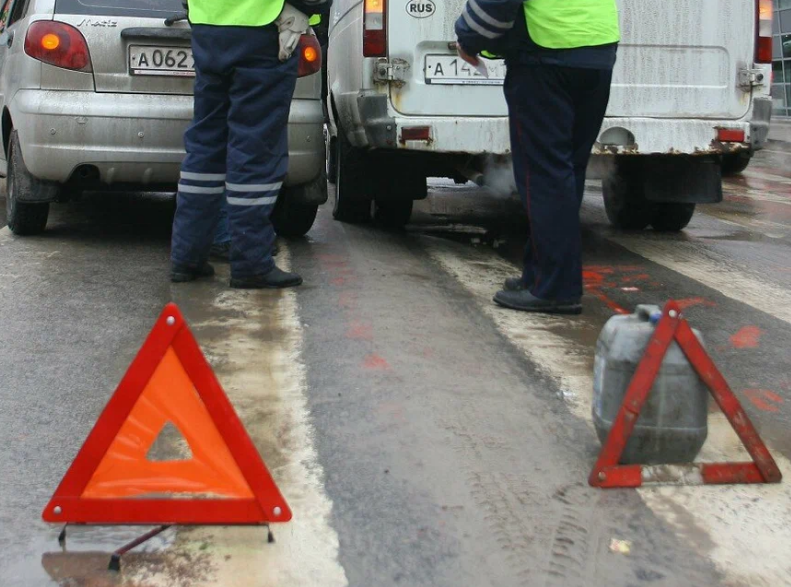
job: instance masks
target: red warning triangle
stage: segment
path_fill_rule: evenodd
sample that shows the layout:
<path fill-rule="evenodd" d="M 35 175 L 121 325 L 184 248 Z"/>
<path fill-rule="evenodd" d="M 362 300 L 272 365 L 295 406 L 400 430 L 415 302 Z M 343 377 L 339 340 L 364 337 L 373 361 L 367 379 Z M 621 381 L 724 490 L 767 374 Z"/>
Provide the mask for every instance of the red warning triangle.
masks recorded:
<path fill-rule="evenodd" d="M 639 487 L 648 483 L 660 484 L 664 483 L 689 485 L 708 484 L 780 483 L 782 475 L 776 463 L 735 395 L 681 313 L 678 302 L 670 301 L 665 307 L 627 390 L 622 404 L 589 478 L 589 485 L 605 488 Z M 673 341 L 677 343 L 712 395 L 750 455 L 752 462 L 721 463 L 698 463 L 663 465 L 618 465 L 619 461 L 659 372 L 665 355 Z"/>
<path fill-rule="evenodd" d="M 292 514 L 176 305 L 170 303 L 164 310 L 42 514 L 44 521 L 55 523 L 101 524 L 260 524 L 289 521 Z M 179 430 L 189 446 L 192 456 L 184 460 L 154 461 L 147 456 L 160 434 L 169 423 Z"/>

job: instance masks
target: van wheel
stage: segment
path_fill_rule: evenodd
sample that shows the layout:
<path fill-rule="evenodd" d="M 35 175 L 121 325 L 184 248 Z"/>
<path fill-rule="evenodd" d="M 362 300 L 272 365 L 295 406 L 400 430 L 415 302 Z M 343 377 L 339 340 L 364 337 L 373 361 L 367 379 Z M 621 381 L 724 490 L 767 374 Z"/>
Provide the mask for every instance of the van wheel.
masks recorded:
<path fill-rule="evenodd" d="M 662 203 L 656 205 L 657 209 L 651 221 L 651 224 L 655 230 L 665 232 L 677 232 L 687 227 L 693 216 L 696 208 L 696 204 L 684 203 Z"/>
<path fill-rule="evenodd" d="M 331 136 L 329 129 L 325 125 L 325 165 L 327 180 L 330 184 L 335 184 L 337 179 L 337 148 L 338 139 Z"/>
<path fill-rule="evenodd" d="M 9 228 L 15 235 L 24 236 L 39 234 L 45 230 L 49 212 L 49 203 L 35 203 L 19 201 L 20 195 L 40 187 L 40 181 L 29 173 L 22 158 L 17 131 L 12 131 L 8 154 L 6 206 L 7 223 Z"/>
<path fill-rule="evenodd" d="M 376 201 L 374 207 L 374 218 L 376 222 L 386 227 L 399 229 L 404 227 L 408 223 L 412 213 L 413 207 L 413 201 L 410 199 L 400 199 L 398 200 Z"/>
<path fill-rule="evenodd" d="M 362 151 L 353 147 L 340 129 L 338 139 L 337 150 L 336 185 L 333 215 L 335 219 L 343 222 L 358 223 L 369 221 L 371 216 L 371 199 L 368 195 L 368 184 L 366 180 L 366 173 L 371 170 L 365 170 L 366 157 Z"/>
<path fill-rule="evenodd" d="M 752 158 L 752 153 L 743 151 L 735 154 L 724 155 L 722 159 L 722 175 L 726 176 L 738 174 L 744 171 L 748 166 Z"/>
<path fill-rule="evenodd" d="M 652 222 L 656 209 L 655 205 L 645 198 L 645 176 L 640 165 L 632 162 L 619 161 L 616 170 L 608 175 L 603 182 L 603 194 L 606 214 L 611 224 L 617 228 L 629 230 L 643 230 Z"/>

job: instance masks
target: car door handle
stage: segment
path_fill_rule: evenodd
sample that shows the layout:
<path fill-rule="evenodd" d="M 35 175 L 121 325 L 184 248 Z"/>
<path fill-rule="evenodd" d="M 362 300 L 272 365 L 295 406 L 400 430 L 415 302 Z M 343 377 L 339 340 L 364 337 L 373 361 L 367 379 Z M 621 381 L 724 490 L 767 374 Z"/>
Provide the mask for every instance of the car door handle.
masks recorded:
<path fill-rule="evenodd" d="M 8 48 L 11 48 L 12 46 L 15 34 L 15 31 L 8 31 L 7 34 L 7 38 L 6 43 Z"/>

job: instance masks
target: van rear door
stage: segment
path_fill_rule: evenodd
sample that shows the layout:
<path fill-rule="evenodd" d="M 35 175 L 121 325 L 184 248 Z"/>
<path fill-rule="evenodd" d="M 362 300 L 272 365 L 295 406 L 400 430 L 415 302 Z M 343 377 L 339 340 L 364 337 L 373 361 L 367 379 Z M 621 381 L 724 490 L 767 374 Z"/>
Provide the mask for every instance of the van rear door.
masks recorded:
<path fill-rule="evenodd" d="M 695 118 L 702 119 L 739 119 L 747 114 L 751 105 L 751 93 L 738 87 L 739 71 L 751 68 L 754 60 L 756 25 L 755 14 L 756 2 L 752 0 L 619 0 L 622 33 L 608 114 L 613 117 Z"/>
<path fill-rule="evenodd" d="M 409 116 L 508 116 L 502 89 L 502 78 L 506 70 L 502 61 L 493 61 L 488 65 L 493 79 L 486 79 L 459 58 L 449 44 L 456 41 L 454 25 L 464 8 L 466 0 L 387 0 L 387 18 L 388 52 L 391 64 L 403 59 L 409 66 L 406 84 L 390 84 L 390 96 L 393 108 L 401 114 Z"/>

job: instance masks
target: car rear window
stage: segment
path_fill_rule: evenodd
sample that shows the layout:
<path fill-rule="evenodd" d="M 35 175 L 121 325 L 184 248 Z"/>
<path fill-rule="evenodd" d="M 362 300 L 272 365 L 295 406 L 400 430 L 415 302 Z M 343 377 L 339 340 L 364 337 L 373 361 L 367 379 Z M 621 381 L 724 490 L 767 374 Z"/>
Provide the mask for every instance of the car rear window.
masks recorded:
<path fill-rule="evenodd" d="M 166 17 L 183 10 L 182 0 L 56 0 L 55 12 L 61 14 L 72 14 L 106 16 L 137 16 Z"/>

